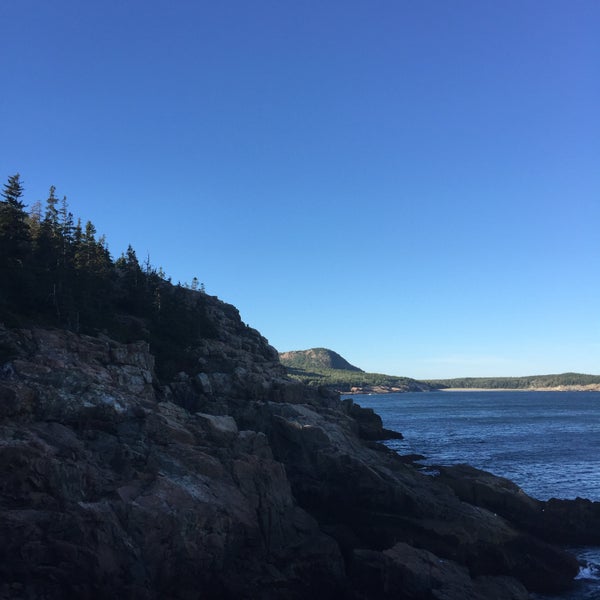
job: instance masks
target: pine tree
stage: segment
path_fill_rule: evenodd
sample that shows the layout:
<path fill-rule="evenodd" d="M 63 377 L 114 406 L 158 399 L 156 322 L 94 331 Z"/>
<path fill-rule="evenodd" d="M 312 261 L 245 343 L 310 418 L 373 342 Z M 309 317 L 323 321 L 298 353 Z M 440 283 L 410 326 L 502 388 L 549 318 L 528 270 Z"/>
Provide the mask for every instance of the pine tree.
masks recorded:
<path fill-rule="evenodd" d="M 146 297 L 146 277 L 140 266 L 135 250 L 129 245 L 126 252 L 116 262 L 116 266 L 121 276 L 122 299 L 121 301 L 123 308 L 136 312 L 145 310 L 151 299 Z"/>
<path fill-rule="evenodd" d="M 74 262 L 75 268 L 79 270 L 90 269 L 93 267 L 93 261 L 96 248 L 96 242 L 95 238 L 96 230 L 95 226 L 89 221 L 87 221 L 79 243 L 74 244 Z"/>
<path fill-rule="evenodd" d="M 72 257 L 72 249 L 74 233 L 75 230 L 73 214 L 68 209 L 68 205 L 66 196 L 63 196 L 60 209 L 58 211 L 58 224 L 57 224 L 62 247 L 62 265 L 65 269 L 69 268 Z"/>
<path fill-rule="evenodd" d="M 44 219 L 53 234 L 58 235 L 59 231 L 59 212 L 57 208 L 58 200 L 55 195 L 56 190 L 55 186 L 50 186 L 49 195 L 46 202 L 46 209 Z"/>
<path fill-rule="evenodd" d="M 7 184 L 4 184 L 4 188 L 1 195 L 4 199 L 4 202 L 11 206 L 20 210 L 23 210 L 25 206 L 20 199 L 22 197 L 24 189 L 20 178 L 20 174 L 16 173 L 15 175 L 9 176 Z"/>
<path fill-rule="evenodd" d="M 21 301 L 29 303 L 30 298 L 28 293 L 32 285 L 28 261 L 31 254 L 31 239 L 27 213 L 25 211 L 25 206 L 21 199 L 23 195 L 23 186 L 18 173 L 9 177 L 1 194 L 0 207 L 0 278 L 6 291 L 4 299 L 8 301 L 17 303 Z"/>
<path fill-rule="evenodd" d="M 0 263 L 3 267 L 14 266 L 22 266 L 24 260 L 30 249 L 30 235 L 24 203 L 20 199 L 23 194 L 23 188 L 19 174 L 10 176 L 1 195 L 3 199 L 0 203 Z"/>
<path fill-rule="evenodd" d="M 59 225 L 58 211 L 56 207 L 58 200 L 55 195 L 55 187 L 51 186 L 48 195 L 44 217 L 40 224 L 40 228 L 35 240 L 36 262 L 44 268 L 50 268 L 57 265 L 60 258 L 62 248 L 61 231 Z"/>
<path fill-rule="evenodd" d="M 41 202 L 37 201 L 31 206 L 29 213 L 28 219 L 28 223 L 30 231 L 31 238 L 34 239 L 38 237 L 40 233 L 42 221 L 42 209 Z"/>

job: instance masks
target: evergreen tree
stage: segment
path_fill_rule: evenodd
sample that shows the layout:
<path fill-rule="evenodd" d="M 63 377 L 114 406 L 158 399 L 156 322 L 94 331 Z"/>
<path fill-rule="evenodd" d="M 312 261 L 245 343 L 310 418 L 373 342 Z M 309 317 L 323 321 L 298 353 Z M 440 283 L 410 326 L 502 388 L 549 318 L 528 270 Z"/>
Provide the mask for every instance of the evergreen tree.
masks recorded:
<path fill-rule="evenodd" d="M 81 222 L 81 219 L 79 218 L 75 227 L 73 231 L 73 243 L 76 249 L 80 244 L 82 244 L 83 238 L 83 230 Z"/>
<path fill-rule="evenodd" d="M 42 221 L 42 211 L 41 202 L 36 201 L 32 206 L 29 212 L 28 222 L 30 233 L 31 238 L 34 239 L 39 235 L 41 227 Z"/>
<path fill-rule="evenodd" d="M 88 220 L 83 227 L 80 219 L 75 225 L 65 197 L 59 203 L 54 186 L 50 188 L 44 212 L 39 202 L 27 216 L 23 200 L 23 185 L 18 174 L 8 178 L 0 194 L 0 319 L 10 326 L 57 326 L 92 334 L 102 331 L 123 341 L 142 339 L 149 341 L 157 357 L 157 369 L 160 376 L 168 379 L 178 372 L 197 368 L 192 347 L 199 336 L 215 336 L 215 330 L 205 310 L 206 298 L 200 293 L 195 294 L 170 284 L 163 270 L 152 267 L 149 255 L 142 267 L 132 246 L 113 264 L 104 236 L 98 238 L 95 226 Z M 192 282 L 193 290 L 205 290 L 196 276 Z"/>
<path fill-rule="evenodd" d="M 0 259 L 4 265 L 9 264 L 21 264 L 30 247 L 30 237 L 24 203 L 20 199 L 23 194 L 23 187 L 18 173 L 9 178 L 1 195 L 3 199 L 0 203 Z"/>
<path fill-rule="evenodd" d="M 68 205 L 66 196 L 63 196 L 60 209 L 58 211 L 58 225 L 59 235 L 62 245 L 62 265 L 65 269 L 69 267 L 69 263 L 72 258 L 72 246 L 75 227 L 73 214 L 68 209 Z"/>
<path fill-rule="evenodd" d="M 122 279 L 121 289 L 123 290 L 121 301 L 123 308 L 136 312 L 144 311 L 151 304 L 151 300 L 146 293 L 146 277 L 140 266 L 135 250 L 129 245 L 126 252 L 117 260 L 116 265 Z"/>
<path fill-rule="evenodd" d="M 20 174 L 16 173 L 15 175 L 9 176 L 8 181 L 4 186 L 1 196 L 5 199 L 2 201 L 21 210 L 23 210 L 25 206 L 20 199 L 22 197 L 24 190 L 22 183 L 20 179 Z"/>
<path fill-rule="evenodd" d="M 35 275 L 36 283 L 37 311 L 52 317 L 58 325 L 64 325 L 64 317 L 68 312 L 68 308 L 72 303 L 71 297 L 72 293 L 71 287 L 68 282 L 67 253 L 67 247 L 63 238 L 63 232 L 60 221 L 60 214 L 57 208 L 58 200 L 55 187 L 51 186 L 47 197 L 44 216 L 39 229 L 33 240 L 33 271 Z"/>
<path fill-rule="evenodd" d="M 23 192 L 23 186 L 18 173 L 9 178 L 2 191 L 0 205 L 0 279 L 3 283 L 3 293 L 0 292 L 0 302 L 18 303 L 22 302 L 25 306 L 31 302 L 30 291 L 33 285 L 31 274 L 28 269 L 31 252 L 31 238 L 25 206 L 21 199 Z"/>
<path fill-rule="evenodd" d="M 49 195 L 46 201 L 46 209 L 44 219 L 50 229 L 55 235 L 59 235 L 59 212 L 57 208 L 58 200 L 55 195 L 56 190 L 55 186 L 50 186 Z"/>
<path fill-rule="evenodd" d="M 93 261 L 96 249 L 96 242 L 95 238 L 96 230 L 95 226 L 89 221 L 86 222 L 85 230 L 82 234 L 79 241 L 74 243 L 74 265 L 77 270 L 90 269 L 93 267 Z M 77 227 L 80 227 L 79 222 Z"/>
<path fill-rule="evenodd" d="M 91 221 L 87 221 L 83 232 L 79 221 L 74 230 L 73 243 L 74 290 L 73 294 L 75 310 L 71 319 L 74 329 L 79 330 L 80 326 L 86 329 L 105 326 L 112 318 L 112 305 L 114 301 L 113 286 L 113 266 L 110 256 L 103 240 L 96 240 L 96 229 Z"/>
<path fill-rule="evenodd" d="M 36 258 L 36 262 L 46 268 L 50 268 L 58 264 L 62 248 L 61 231 L 59 225 L 58 211 L 56 207 L 58 200 L 55 195 L 55 187 L 51 185 L 46 203 L 46 207 L 43 220 L 41 222 L 39 231 L 35 241 Z"/>

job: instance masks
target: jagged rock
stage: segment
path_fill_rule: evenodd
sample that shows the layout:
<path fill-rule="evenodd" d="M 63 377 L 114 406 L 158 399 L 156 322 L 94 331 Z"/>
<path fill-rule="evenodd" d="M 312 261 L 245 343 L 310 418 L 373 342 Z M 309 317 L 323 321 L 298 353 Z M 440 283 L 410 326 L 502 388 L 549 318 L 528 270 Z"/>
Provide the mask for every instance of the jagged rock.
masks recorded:
<path fill-rule="evenodd" d="M 600 502 L 593 502 L 580 498 L 573 500 L 550 499 L 549 501 L 541 501 L 530 497 L 513 482 L 467 465 L 438 466 L 439 480 L 450 486 L 462 500 L 498 513 L 524 530 L 543 539 L 568 544 L 598 544 L 600 540 Z"/>
<path fill-rule="evenodd" d="M 275 457 L 285 463 L 293 490 L 301 506 L 316 516 L 322 528 L 337 540 L 345 557 L 351 556 L 354 548 L 367 548 L 382 551 L 400 542 L 428 550 L 443 559 L 455 561 L 467 567 L 474 576 L 509 575 L 517 577 L 533 590 L 543 591 L 565 589 L 578 571 L 577 563 L 572 556 L 521 532 L 497 514 L 461 501 L 436 479 L 425 476 L 393 455 L 377 452 L 359 443 L 352 433 L 352 426 L 337 414 L 317 413 L 313 407 L 272 407 L 272 419 L 269 433 Z"/>
<path fill-rule="evenodd" d="M 566 544 L 589 545 L 598 545 L 600 541 L 600 501 L 593 502 L 587 499 L 579 498 L 572 500 L 557 499 L 553 498 L 544 503 L 541 524 L 541 532 L 551 532 L 552 538 Z"/>
<path fill-rule="evenodd" d="M 435 468 L 439 473 L 439 481 L 449 485 L 461 500 L 486 508 L 518 523 L 523 526 L 538 518 L 542 508 L 542 503 L 528 496 L 516 484 L 509 480 L 475 468 L 468 465 L 463 464 L 450 466 L 436 466 Z"/>
<path fill-rule="evenodd" d="M 343 563 L 337 546 L 294 501 L 282 464 L 273 460 L 266 435 L 256 431 L 239 433 L 234 418 L 228 415 L 194 414 L 157 396 L 151 380 L 152 360 L 145 345 L 120 345 L 60 331 L 2 331 L 16 353 L 8 368 L 4 365 L 0 395 L 3 423 L 0 432 L 0 536 L 7 541 L 0 550 L 0 581 L 5 582 L 4 596 L 59 598 L 72 597 L 200 598 L 205 597 L 296 597 L 319 589 L 334 590 L 343 586 Z M 187 388 L 190 379 L 183 375 L 171 385 Z M 6 419 L 20 415 L 19 423 Z"/>
<path fill-rule="evenodd" d="M 450 560 L 444 560 L 425 550 L 416 549 L 404 543 L 400 543 L 383 552 L 368 550 L 358 550 L 354 552 L 352 574 L 355 585 L 359 590 L 364 590 L 370 597 L 376 589 L 377 597 L 383 599 L 397 598 L 397 590 L 402 589 L 405 600 L 420 600 L 425 598 L 435 600 L 452 600 L 460 598 L 464 600 L 526 600 L 529 596 L 525 587 L 513 578 L 500 576 L 471 578 L 467 569 Z"/>
<path fill-rule="evenodd" d="M 254 433 L 254 441 L 243 445 L 253 453 L 229 450 L 229 439 L 233 444 L 238 433 L 226 417 L 200 421 L 175 405 L 160 405 L 161 413 L 120 422 L 114 434 L 85 427 L 79 430 L 54 423 L 33 423 L 2 428 L 0 455 L 1 506 L 0 535 L 5 542 L 0 550 L 0 581 L 21 585 L 26 597 L 133 597 L 154 598 L 255 597 L 273 585 L 274 597 L 296 597 L 300 592 L 340 586 L 344 567 L 335 542 L 320 532 L 315 522 L 295 504 L 282 464 L 269 458 L 264 437 Z M 221 438 L 221 444 L 203 442 L 205 425 L 231 434 Z"/>
<path fill-rule="evenodd" d="M 190 351 L 198 371 L 184 370 L 170 382 L 157 382 L 152 355 L 146 343 L 120 344 L 103 336 L 91 337 L 58 330 L 17 330 L 0 327 L 3 362 L 0 366 L 0 540 L 0 598 L 98 598 L 173 599 L 222 598 L 298 599 L 308 597 L 360 600 L 390 597 L 456 600 L 488 598 L 525 599 L 520 581 L 531 589 L 563 589 L 577 571 L 573 558 L 539 539 L 540 533 L 525 525 L 525 514 L 537 514 L 539 528 L 552 519 L 596 518 L 596 507 L 580 501 L 571 513 L 558 501 L 549 502 L 541 512 L 506 483 L 475 481 L 467 471 L 432 479 L 375 441 L 387 435 L 376 415 L 350 403 L 342 404 L 331 390 L 308 389 L 286 378 L 275 351 L 259 333 L 243 324 L 234 308 L 207 297 L 207 313 L 215 326 L 218 339 L 200 340 Z"/>
<path fill-rule="evenodd" d="M 205 373 L 198 373 L 195 379 L 201 393 L 208 395 L 212 395 L 213 391 L 209 376 Z"/>
<path fill-rule="evenodd" d="M 351 399 L 345 399 L 343 403 L 348 413 L 358 424 L 358 435 L 363 439 L 373 441 L 392 439 L 404 439 L 401 433 L 383 428 L 382 418 L 369 408 L 364 408 L 357 404 Z"/>
<path fill-rule="evenodd" d="M 219 415 L 219 416 L 200 413 L 195 413 L 195 415 L 209 433 L 211 441 L 221 444 L 233 441 L 238 435 L 238 427 L 233 417 L 226 415 Z"/>

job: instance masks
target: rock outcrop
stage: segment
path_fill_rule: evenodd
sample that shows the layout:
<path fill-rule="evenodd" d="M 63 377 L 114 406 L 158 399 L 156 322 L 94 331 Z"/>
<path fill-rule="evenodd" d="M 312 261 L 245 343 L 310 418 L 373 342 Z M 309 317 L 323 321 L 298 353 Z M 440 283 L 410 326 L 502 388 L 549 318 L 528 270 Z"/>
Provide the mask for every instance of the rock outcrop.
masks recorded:
<path fill-rule="evenodd" d="M 573 500 L 551 499 L 547 501 L 542 501 L 529 497 L 514 483 L 508 480 L 474 468 L 468 465 L 435 467 L 440 473 L 439 480 L 449 486 L 461 500 L 497 513 L 526 531 L 542 539 L 572 546 L 597 545 L 600 538 L 600 503 L 581 498 Z"/>
<path fill-rule="evenodd" d="M 101 335 L 92 337 L 61 330 L 0 328 L 0 540 L 0 599 L 127 598 L 139 599 L 258 598 L 421 598 L 522 600 L 530 590 L 553 591 L 567 588 L 579 569 L 574 558 L 551 544 L 566 541 L 567 520 L 584 517 L 597 525 L 598 511 L 596 505 L 551 501 L 542 506 L 490 475 L 446 470 L 437 479 L 426 475 L 376 441 L 389 436 L 377 416 L 327 390 L 307 388 L 287 378 L 275 351 L 259 333 L 243 324 L 235 308 L 210 299 L 209 313 L 219 334 L 217 339 L 199 340 L 191 352 L 195 364 L 167 383 L 156 380 L 152 350 L 146 343 L 121 344 Z M 598 530 L 589 529 L 586 541 L 599 543 Z"/>

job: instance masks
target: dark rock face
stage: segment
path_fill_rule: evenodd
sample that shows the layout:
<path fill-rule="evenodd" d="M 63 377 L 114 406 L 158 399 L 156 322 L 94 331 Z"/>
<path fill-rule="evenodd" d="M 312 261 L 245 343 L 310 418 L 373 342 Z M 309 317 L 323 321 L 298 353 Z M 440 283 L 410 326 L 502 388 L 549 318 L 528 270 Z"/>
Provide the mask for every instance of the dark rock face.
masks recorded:
<path fill-rule="evenodd" d="M 418 598 L 522 600 L 530 590 L 558 590 L 567 587 L 578 569 L 573 558 L 547 542 L 564 541 L 568 523 L 583 519 L 597 527 L 599 513 L 594 503 L 551 501 L 542 507 L 509 483 L 482 472 L 447 470 L 438 478 L 428 477 L 375 441 L 388 435 L 377 416 L 324 390 L 308 389 L 286 378 L 276 353 L 259 334 L 241 323 L 236 310 L 213 300 L 210 308 L 221 338 L 197 342 L 197 374 L 182 373 L 166 387 L 154 378 L 152 353 L 145 343 L 123 345 L 102 337 L 89 337 L 58 330 L 0 330 L 0 344 L 7 361 L 0 365 L 0 554 L 0 598 L 131 598 L 135 599 L 262 598 Z M 578 526 L 587 541 L 598 543 L 597 528 Z M 552 533 L 543 533 L 551 522 L 557 525 Z"/>
<path fill-rule="evenodd" d="M 352 399 L 347 399 L 342 402 L 349 415 L 356 421 L 358 428 L 357 432 L 360 438 L 366 440 L 377 441 L 389 439 L 404 439 L 401 433 L 393 431 L 383 428 L 381 417 L 374 412 L 371 408 L 364 408 L 359 405 L 354 403 Z"/>
<path fill-rule="evenodd" d="M 377 590 L 377 598 L 388 599 L 397 598 L 398 590 L 402 590 L 402 598 L 418 600 L 425 598 L 429 599 L 460 598 L 467 600 L 489 600 L 493 597 L 514 600 L 525 600 L 530 597 L 525 587 L 518 581 L 509 577 L 490 577 L 484 576 L 472 578 L 466 568 L 452 561 L 442 560 L 427 550 L 416 549 L 404 543 L 399 543 L 385 551 L 357 550 L 354 554 L 354 584 L 356 589 L 363 591 L 370 596 Z"/>
<path fill-rule="evenodd" d="M 596 545 L 600 539 L 600 503 L 580 498 L 573 500 L 550 499 L 549 501 L 539 501 L 528 496 L 515 484 L 508 480 L 474 468 L 468 465 L 458 465 L 449 467 L 436 467 L 440 472 L 439 480 L 450 486 L 460 499 L 495 512 L 516 524 L 523 530 L 543 539 L 569 545 Z"/>
<path fill-rule="evenodd" d="M 338 546 L 294 500 L 283 464 L 273 459 L 267 436 L 257 431 L 239 431 L 233 416 L 193 413 L 166 399 L 177 395 L 171 390 L 156 390 L 152 375 L 152 357 L 145 345 L 122 345 L 59 331 L 3 331 L 3 343 L 12 347 L 19 356 L 3 367 L 2 404 L 4 418 L 0 427 L 0 564 L 1 597 L 64 598 L 130 597 L 135 598 L 298 597 L 324 589 L 332 592 L 343 585 L 344 567 Z"/>

